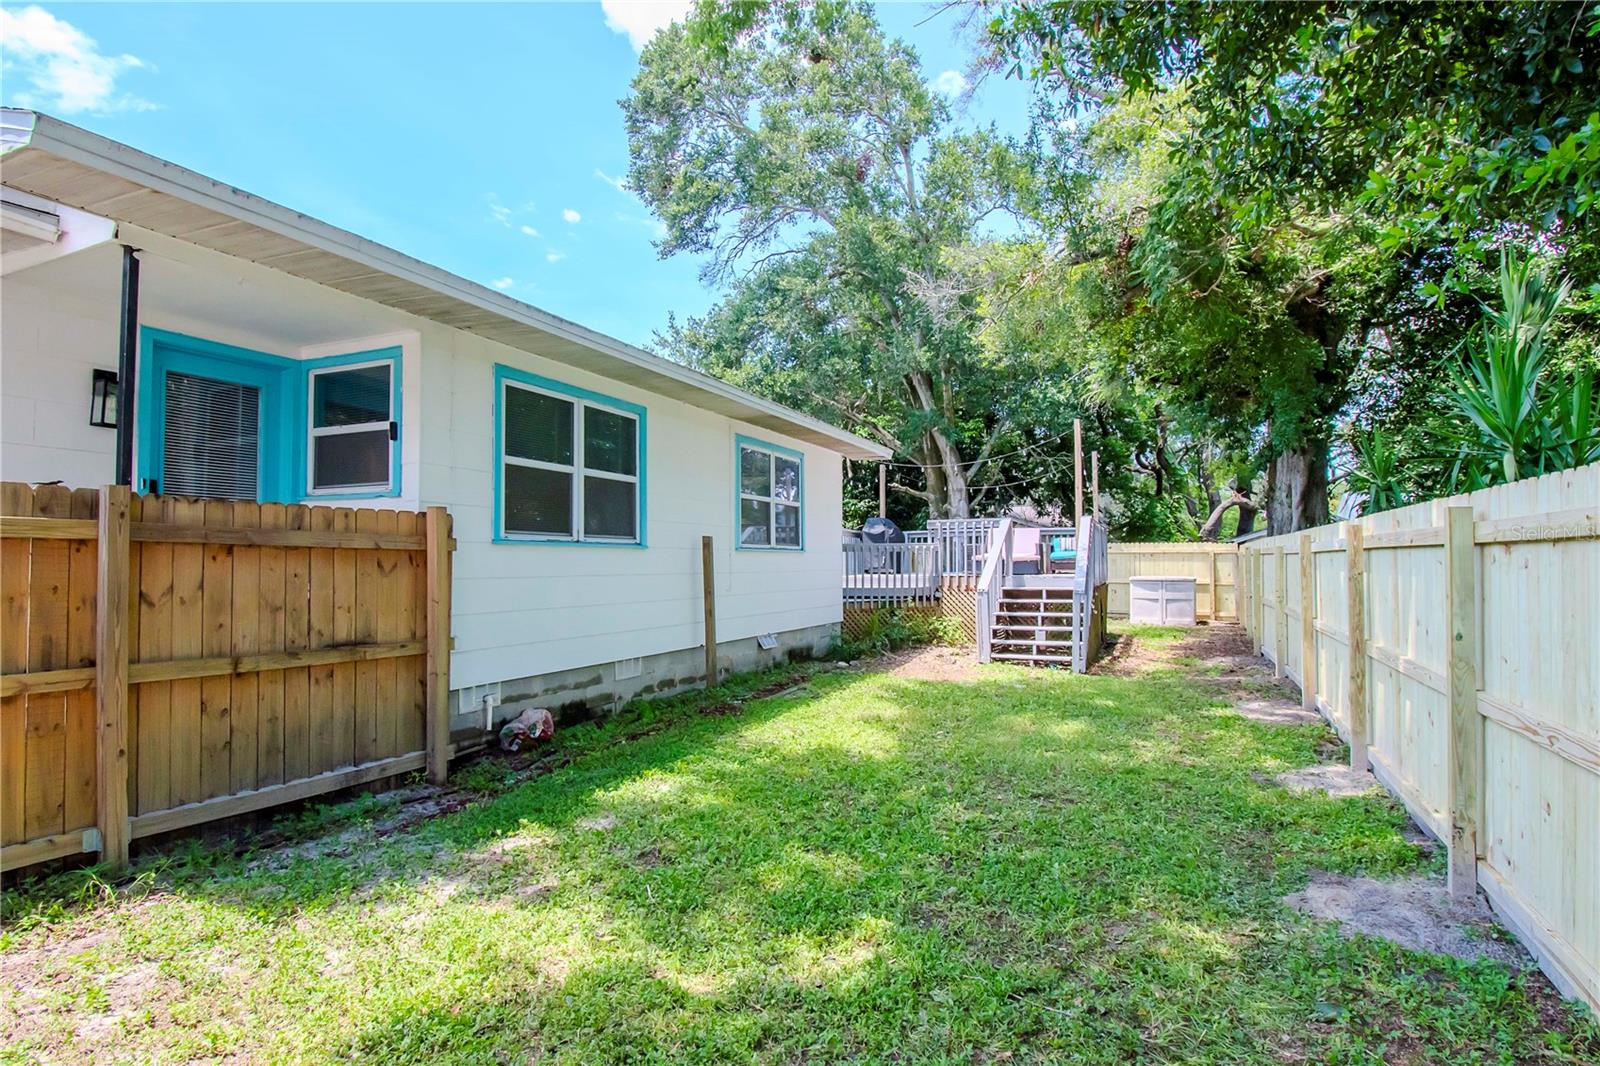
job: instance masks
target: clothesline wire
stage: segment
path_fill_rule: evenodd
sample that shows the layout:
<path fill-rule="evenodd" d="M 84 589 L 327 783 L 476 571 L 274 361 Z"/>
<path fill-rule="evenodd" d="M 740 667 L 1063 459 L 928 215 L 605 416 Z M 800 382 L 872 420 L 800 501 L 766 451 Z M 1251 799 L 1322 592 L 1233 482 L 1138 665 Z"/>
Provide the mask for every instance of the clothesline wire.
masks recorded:
<path fill-rule="evenodd" d="M 1067 430 L 1051 437 L 1041 440 L 1006 453 L 985 457 L 985 462 L 992 462 L 1029 452 L 1064 438 L 1072 434 L 1073 430 Z M 874 464 L 882 467 L 925 470 L 930 464 L 909 462 L 889 462 L 885 461 Z"/>

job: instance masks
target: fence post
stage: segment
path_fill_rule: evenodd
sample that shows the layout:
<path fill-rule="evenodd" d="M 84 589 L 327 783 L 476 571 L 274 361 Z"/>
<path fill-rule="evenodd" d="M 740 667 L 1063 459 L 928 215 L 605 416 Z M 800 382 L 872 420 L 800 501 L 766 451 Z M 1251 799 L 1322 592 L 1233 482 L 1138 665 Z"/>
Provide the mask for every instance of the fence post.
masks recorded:
<path fill-rule="evenodd" d="M 1207 549 L 1209 568 L 1210 598 L 1210 622 L 1214 624 L 1218 621 L 1220 613 L 1220 595 L 1218 580 L 1217 550 L 1216 546 L 1212 546 Z"/>
<path fill-rule="evenodd" d="M 425 718 L 427 771 L 430 782 L 443 785 L 447 777 L 451 752 L 449 699 L 450 687 L 452 550 L 456 547 L 452 535 L 452 518 L 444 507 L 434 506 L 427 509 L 425 520 L 426 542 L 427 602 L 426 711 Z"/>
<path fill-rule="evenodd" d="M 713 539 L 709 534 L 702 537 L 702 564 L 705 666 L 706 686 L 711 687 L 718 683 L 719 675 L 716 630 Z"/>
<path fill-rule="evenodd" d="M 1350 522 L 1347 527 L 1346 536 L 1349 676 L 1348 681 L 1349 731 L 1352 770 L 1363 773 L 1369 769 L 1367 684 L 1368 670 L 1365 625 L 1366 614 L 1365 607 L 1366 583 L 1364 552 L 1364 531 L 1359 522 Z"/>
<path fill-rule="evenodd" d="M 1448 877 L 1451 897 L 1460 902 L 1475 897 L 1479 828 L 1481 824 L 1481 785 L 1484 771 L 1483 724 L 1477 708 L 1479 641 L 1477 618 L 1478 587 L 1472 507 L 1454 506 L 1447 508 L 1444 543 L 1447 572 L 1446 607 L 1450 640 L 1447 679 L 1449 706 L 1449 799 L 1450 827 Z"/>
<path fill-rule="evenodd" d="M 98 504 L 95 644 L 97 803 L 97 825 L 101 839 L 101 861 L 119 869 L 128 863 L 130 834 L 128 803 L 128 646 L 130 546 L 130 488 L 125 485 L 101 487 Z"/>
<path fill-rule="evenodd" d="M 1299 549 L 1301 605 L 1301 679 L 1302 709 L 1316 712 L 1317 679 L 1315 631 L 1315 559 L 1312 548 L 1312 534 L 1308 531 L 1302 531 L 1299 538 Z"/>
<path fill-rule="evenodd" d="M 1280 544 L 1275 548 L 1276 558 L 1274 649 L 1275 653 L 1274 676 L 1279 679 L 1287 675 L 1285 667 L 1287 615 L 1286 608 L 1287 561 L 1285 548 Z"/>

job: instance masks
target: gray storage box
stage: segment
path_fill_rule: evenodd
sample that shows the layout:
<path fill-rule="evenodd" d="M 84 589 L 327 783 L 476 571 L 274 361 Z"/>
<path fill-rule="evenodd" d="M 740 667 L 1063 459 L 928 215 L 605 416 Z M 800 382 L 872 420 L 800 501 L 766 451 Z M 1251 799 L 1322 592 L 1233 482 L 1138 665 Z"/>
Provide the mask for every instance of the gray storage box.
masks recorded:
<path fill-rule="evenodd" d="M 1129 579 L 1130 591 L 1129 617 L 1131 622 L 1167 625 L 1194 626 L 1196 621 L 1196 578 L 1169 576 L 1134 576 Z"/>

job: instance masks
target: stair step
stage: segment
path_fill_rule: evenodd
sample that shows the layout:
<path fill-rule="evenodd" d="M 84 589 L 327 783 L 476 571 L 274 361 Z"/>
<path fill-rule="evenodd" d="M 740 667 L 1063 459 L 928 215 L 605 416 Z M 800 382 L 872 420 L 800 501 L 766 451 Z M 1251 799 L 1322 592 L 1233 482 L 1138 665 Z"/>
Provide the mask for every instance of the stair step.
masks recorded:
<path fill-rule="evenodd" d="M 1026 637 L 990 637 L 989 643 L 1026 643 L 1036 648 L 1070 648 L 1078 640 L 1031 640 Z"/>
<path fill-rule="evenodd" d="M 1073 659 L 1069 656 L 1007 653 L 991 652 L 991 658 L 999 660 L 1031 662 L 1048 662 L 1066 664 L 1070 664 Z"/>
<path fill-rule="evenodd" d="M 1002 610 L 996 612 L 996 617 L 1049 618 L 1071 619 L 1072 612 L 1054 611 L 1006 611 Z"/>

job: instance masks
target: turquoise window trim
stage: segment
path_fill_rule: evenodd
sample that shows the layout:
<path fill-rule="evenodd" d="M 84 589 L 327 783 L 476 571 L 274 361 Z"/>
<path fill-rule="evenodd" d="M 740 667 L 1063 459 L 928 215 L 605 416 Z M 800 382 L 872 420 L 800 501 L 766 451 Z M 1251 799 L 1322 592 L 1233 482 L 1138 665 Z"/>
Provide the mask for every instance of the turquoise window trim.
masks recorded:
<path fill-rule="evenodd" d="M 302 397 L 300 431 L 297 436 L 296 466 L 300 473 L 299 489 L 308 503 L 340 500 L 398 498 L 402 491 L 401 453 L 406 430 L 402 416 L 402 349 L 397 346 L 300 361 L 302 376 L 300 390 Z M 387 361 L 391 367 L 391 419 L 397 426 L 396 438 L 391 442 L 391 469 L 389 489 L 381 492 L 315 493 L 311 492 L 309 443 L 310 431 L 310 379 L 314 371 Z"/>
<path fill-rule="evenodd" d="M 398 425 L 397 439 L 406 433 L 401 414 L 402 348 L 390 347 L 308 360 L 298 360 L 153 327 L 141 326 L 136 437 L 137 447 L 137 487 L 141 489 L 152 479 L 161 487 L 164 473 L 159 427 L 165 423 L 165 389 L 156 387 L 168 370 L 207 376 L 222 374 L 262 389 L 263 411 L 258 487 L 261 502 L 314 504 L 340 500 L 391 498 L 401 496 L 400 438 L 391 443 L 391 488 L 385 492 L 310 494 L 308 477 L 309 375 L 315 370 L 360 363 L 392 361 L 392 414 Z"/>
<path fill-rule="evenodd" d="M 734 532 L 734 547 L 738 551 L 792 553 L 800 553 L 806 551 L 805 513 L 806 487 L 805 454 L 799 450 L 737 433 L 734 440 L 733 472 Z M 799 500 L 800 543 L 796 546 L 764 545 L 746 545 L 742 543 L 741 492 L 741 452 L 745 447 L 765 452 L 782 455 L 797 460 L 800 468 Z"/>
<path fill-rule="evenodd" d="M 647 500 L 647 409 L 641 405 L 497 363 L 494 376 L 493 433 L 491 472 L 493 491 L 493 514 L 492 543 L 501 544 L 639 549 L 648 547 Z M 508 535 L 504 531 L 503 470 L 503 399 L 507 383 L 521 384 L 627 414 L 637 418 L 638 478 L 637 515 L 639 536 L 636 541 L 581 539 L 581 534 L 572 538 Z"/>
<path fill-rule="evenodd" d="M 169 371 L 216 377 L 220 372 L 261 390 L 263 404 L 257 490 L 262 502 L 298 503 L 295 474 L 295 440 L 284 439 L 284 433 L 295 434 L 298 421 L 296 399 L 299 388 L 299 364 L 296 360 L 151 327 L 141 327 L 136 437 L 138 446 L 138 489 L 144 489 L 151 480 L 164 489 L 164 463 L 160 429 L 165 423 L 166 389 L 158 386 Z"/>

